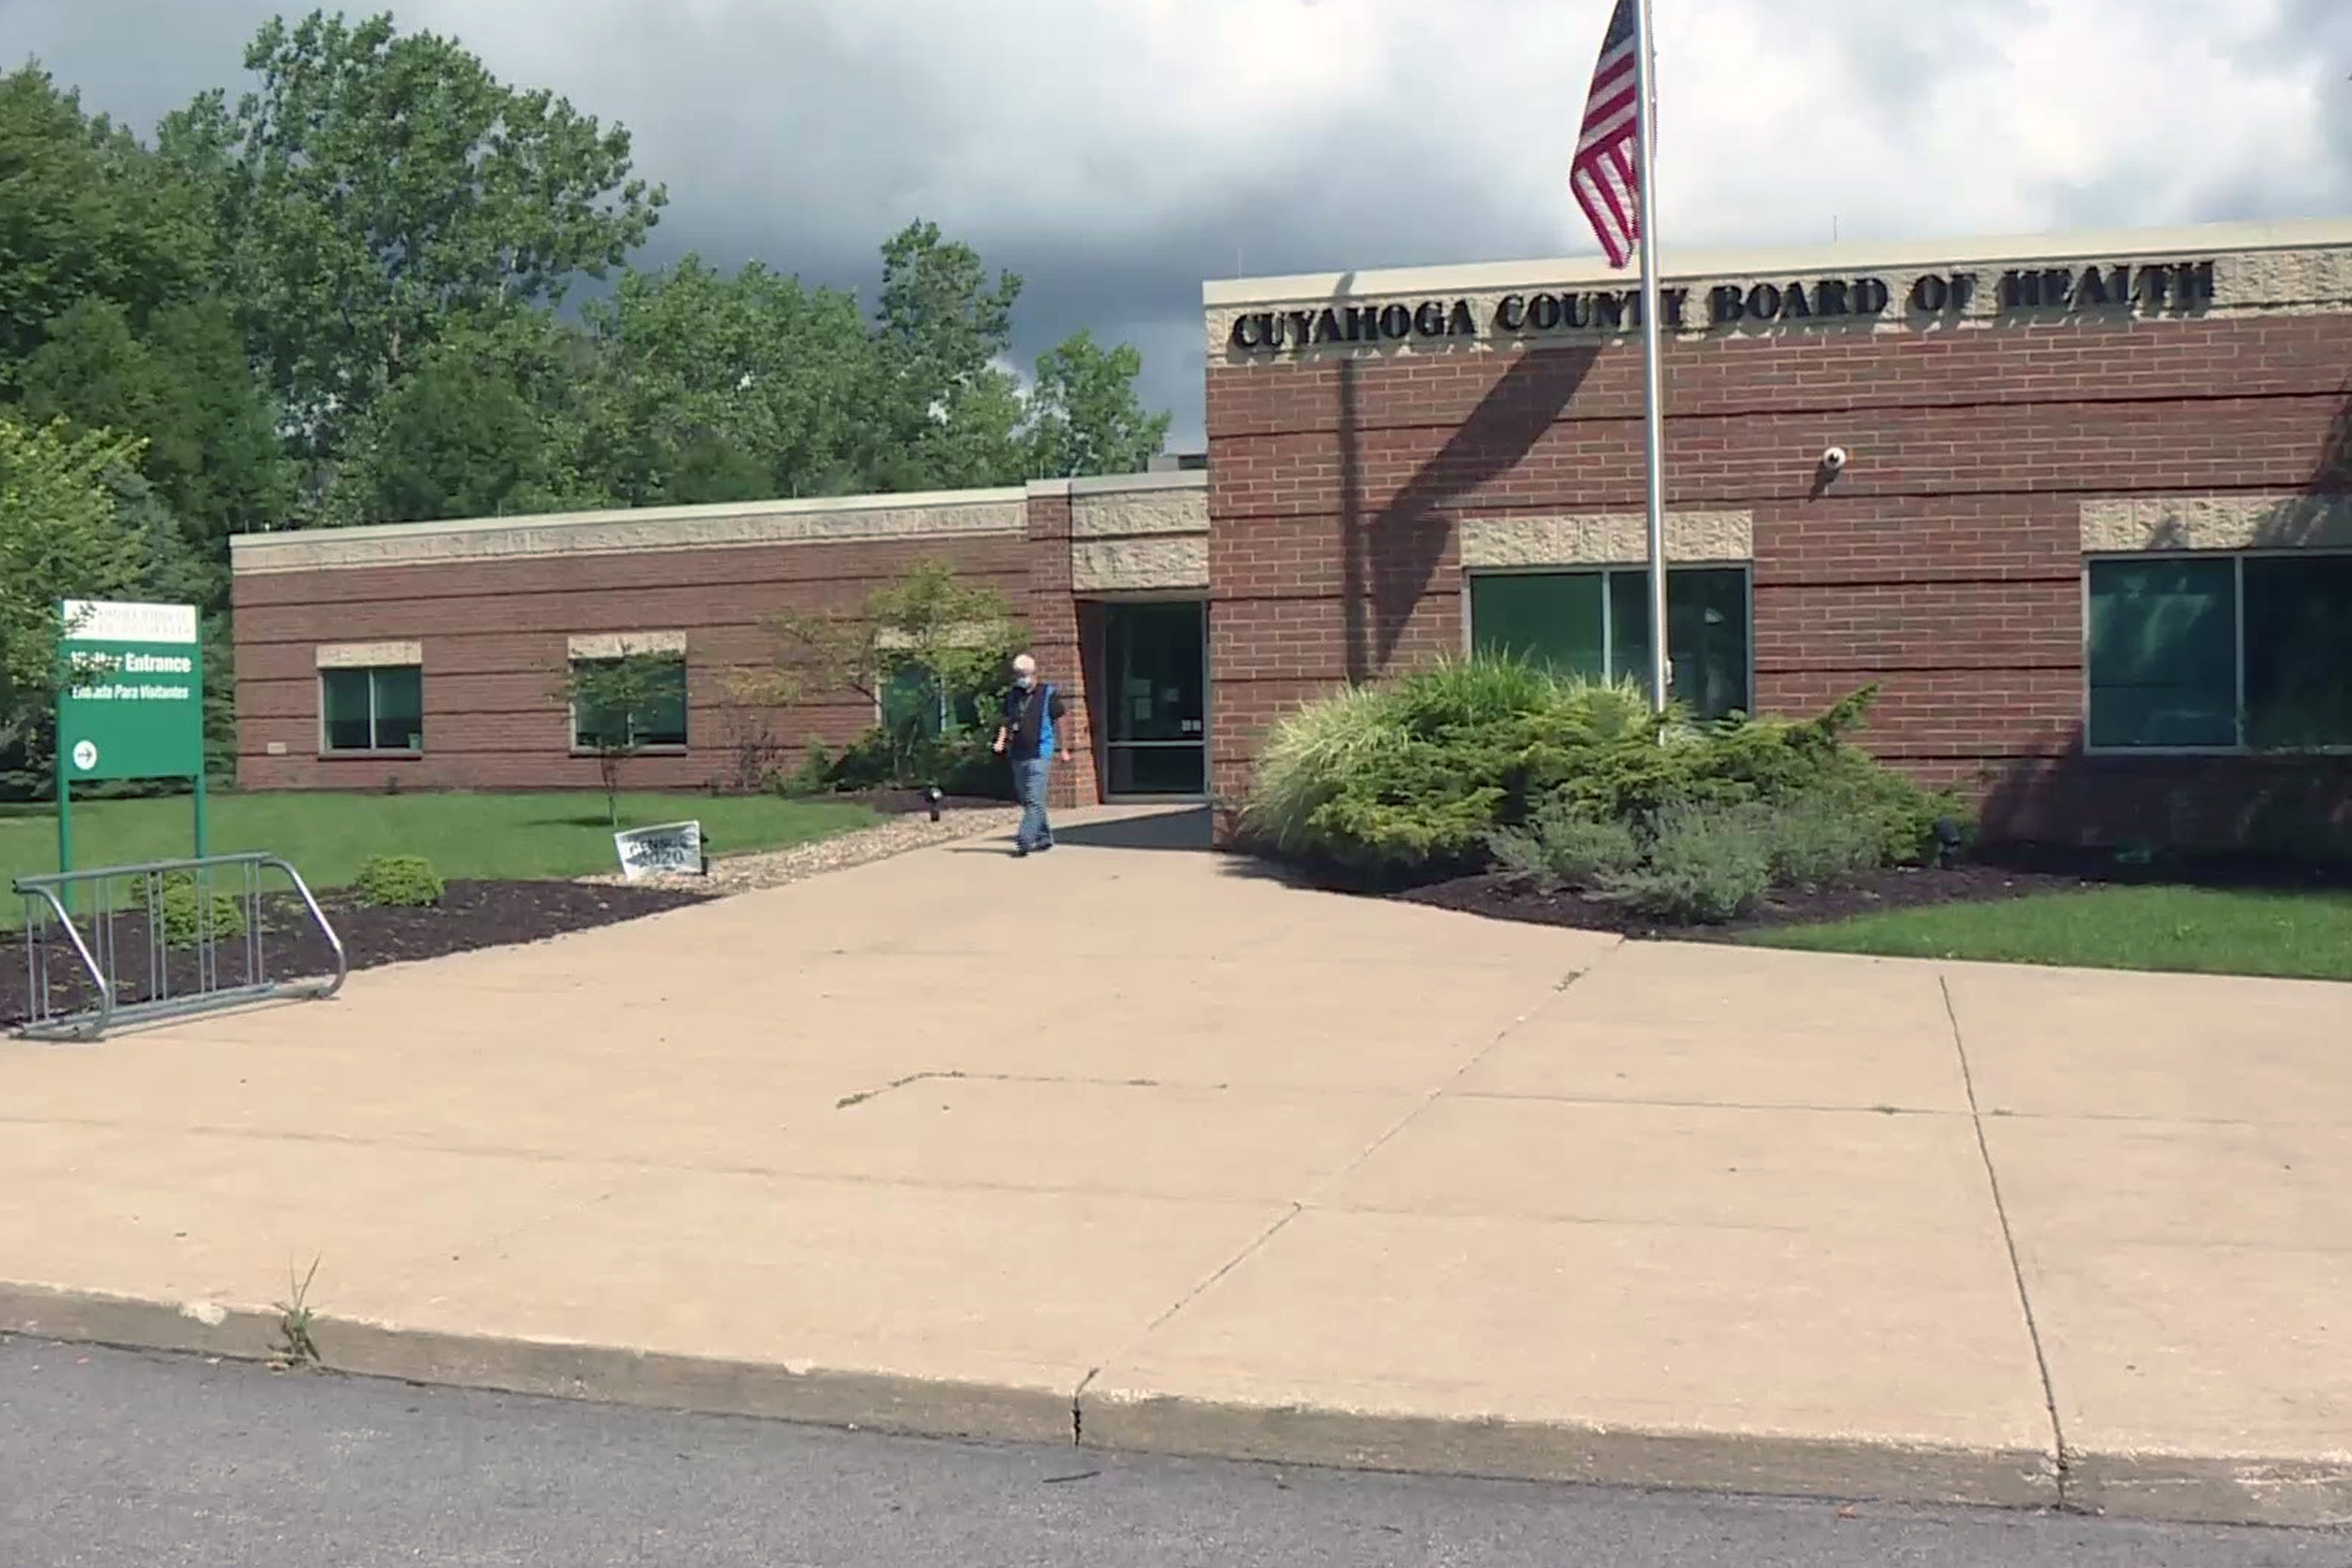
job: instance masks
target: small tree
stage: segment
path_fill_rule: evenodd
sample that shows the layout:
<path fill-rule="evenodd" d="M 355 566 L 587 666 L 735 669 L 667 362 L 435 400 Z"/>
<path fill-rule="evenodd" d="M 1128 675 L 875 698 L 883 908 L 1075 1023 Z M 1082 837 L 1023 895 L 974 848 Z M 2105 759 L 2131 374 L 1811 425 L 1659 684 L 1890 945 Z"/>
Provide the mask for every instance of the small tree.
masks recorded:
<path fill-rule="evenodd" d="M 649 716 L 666 703 L 684 704 L 684 661 L 680 655 L 639 651 L 623 642 L 616 657 L 573 660 L 566 668 L 562 689 L 569 707 L 575 743 L 596 754 L 607 799 L 609 822 L 618 828 L 617 800 L 623 767 L 644 748 L 643 731 Z"/>
<path fill-rule="evenodd" d="M 784 611 L 768 620 L 779 649 L 771 666 L 736 671 L 729 685 L 737 702 L 780 708 L 830 693 L 851 692 L 881 708 L 882 694 L 896 684 L 914 678 L 935 685 L 949 720 L 958 709 L 978 708 L 983 727 L 991 721 L 984 705 L 1022 637 L 1004 594 L 989 585 L 966 583 L 946 562 L 927 559 L 869 594 L 855 610 L 845 612 Z M 901 783 L 922 783 L 908 776 L 926 736 L 916 726 L 887 735 L 894 775 Z"/>

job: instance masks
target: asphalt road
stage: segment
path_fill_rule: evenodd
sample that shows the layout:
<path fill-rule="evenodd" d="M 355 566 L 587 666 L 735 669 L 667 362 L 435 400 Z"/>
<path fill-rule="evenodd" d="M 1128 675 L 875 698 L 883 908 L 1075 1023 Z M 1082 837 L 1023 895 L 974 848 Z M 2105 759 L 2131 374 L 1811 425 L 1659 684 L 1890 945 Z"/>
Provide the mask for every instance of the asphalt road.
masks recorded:
<path fill-rule="evenodd" d="M 0 1340 L 0 1565 L 377 1563 L 594 1565 L 806 1564 L 840 1568 L 1343 1564 L 1352 1568 L 1485 1564 L 1551 1568 L 1855 1568 L 1998 1564 L 2005 1568 L 2340 1568 L 2352 1563 L 2352 1535 L 2160 1527 L 2074 1517 L 1835 1505 L 1321 1472 L 900 1438 L 467 1393 L 32 1342 Z"/>

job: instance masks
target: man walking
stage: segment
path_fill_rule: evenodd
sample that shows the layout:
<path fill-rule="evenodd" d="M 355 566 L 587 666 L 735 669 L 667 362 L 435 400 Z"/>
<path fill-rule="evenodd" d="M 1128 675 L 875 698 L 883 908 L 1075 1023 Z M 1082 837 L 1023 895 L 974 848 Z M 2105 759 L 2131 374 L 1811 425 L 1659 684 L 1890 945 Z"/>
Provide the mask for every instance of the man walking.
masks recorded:
<path fill-rule="evenodd" d="M 1013 685 L 1005 697 L 1003 721 L 994 739 L 994 752 L 1008 756 L 1023 814 L 1015 841 L 1016 857 L 1050 849 L 1054 843 L 1047 814 L 1051 764 L 1057 757 L 1066 764 L 1072 757 L 1063 741 L 1062 727 L 1067 712 L 1065 702 L 1053 684 L 1039 685 L 1035 657 L 1025 652 L 1013 659 Z"/>

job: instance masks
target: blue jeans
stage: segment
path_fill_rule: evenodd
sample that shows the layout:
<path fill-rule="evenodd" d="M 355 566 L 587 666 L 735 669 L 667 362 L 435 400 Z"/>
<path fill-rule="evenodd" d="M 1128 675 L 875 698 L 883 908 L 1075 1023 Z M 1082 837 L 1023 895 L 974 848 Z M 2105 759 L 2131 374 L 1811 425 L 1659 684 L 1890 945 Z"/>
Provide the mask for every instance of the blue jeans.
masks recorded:
<path fill-rule="evenodd" d="M 1017 761 L 1012 764 L 1017 798 L 1024 810 L 1016 835 L 1016 847 L 1024 851 L 1051 847 L 1053 840 L 1047 812 L 1051 757 L 1041 757 Z"/>

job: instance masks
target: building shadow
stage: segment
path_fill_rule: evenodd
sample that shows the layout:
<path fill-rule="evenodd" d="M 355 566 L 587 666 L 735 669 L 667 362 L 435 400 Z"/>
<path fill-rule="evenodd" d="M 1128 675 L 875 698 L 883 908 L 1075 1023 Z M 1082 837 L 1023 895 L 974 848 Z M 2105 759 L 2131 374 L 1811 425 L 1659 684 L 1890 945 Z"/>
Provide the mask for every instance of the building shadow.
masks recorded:
<path fill-rule="evenodd" d="M 1212 809 L 1206 805 L 1186 804 L 1103 819 L 1055 825 L 1054 835 L 1057 847 L 1106 848 L 1133 850 L 1205 852 L 1212 847 Z"/>
<path fill-rule="evenodd" d="M 2051 846 L 2151 848 L 2194 854 L 2233 853 L 2266 860 L 2282 857 L 2352 862 L 2352 755 L 2284 752 L 2249 755 L 2088 755 L 2083 724 L 2069 725 L 2058 754 L 2017 760 L 1983 782 L 1980 807 L 1983 836 L 1995 847 Z M 2254 549 L 2352 548 L 2352 377 L 2337 389 L 2335 408 L 2304 483 L 2265 517 L 2250 542 Z M 2185 549 L 2194 543 L 2177 522 L 2158 531 L 2149 544 L 2153 549 Z"/>
<path fill-rule="evenodd" d="M 1563 415 L 1586 380 L 1601 349 L 1596 344 L 1521 351 L 1438 451 L 1386 504 L 1375 511 L 1367 504 L 1359 359 L 1341 360 L 1337 381 L 1343 561 L 1347 673 L 1352 683 L 1369 680 L 1388 671 L 1452 541 L 1454 524 L 1449 510 L 1466 496 L 1514 469 Z"/>
<path fill-rule="evenodd" d="M 1204 852 L 1212 849 L 1213 811 L 1209 805 L 1185 802 L 1160 809 L 1144 809 L 1097 820 L 1056 821 L 1053 832 L 1056 847 L 1160 851 Z M 952 853 L 1009 854 L 1014 834 L 1009 830 L 949 845 Z"/>

